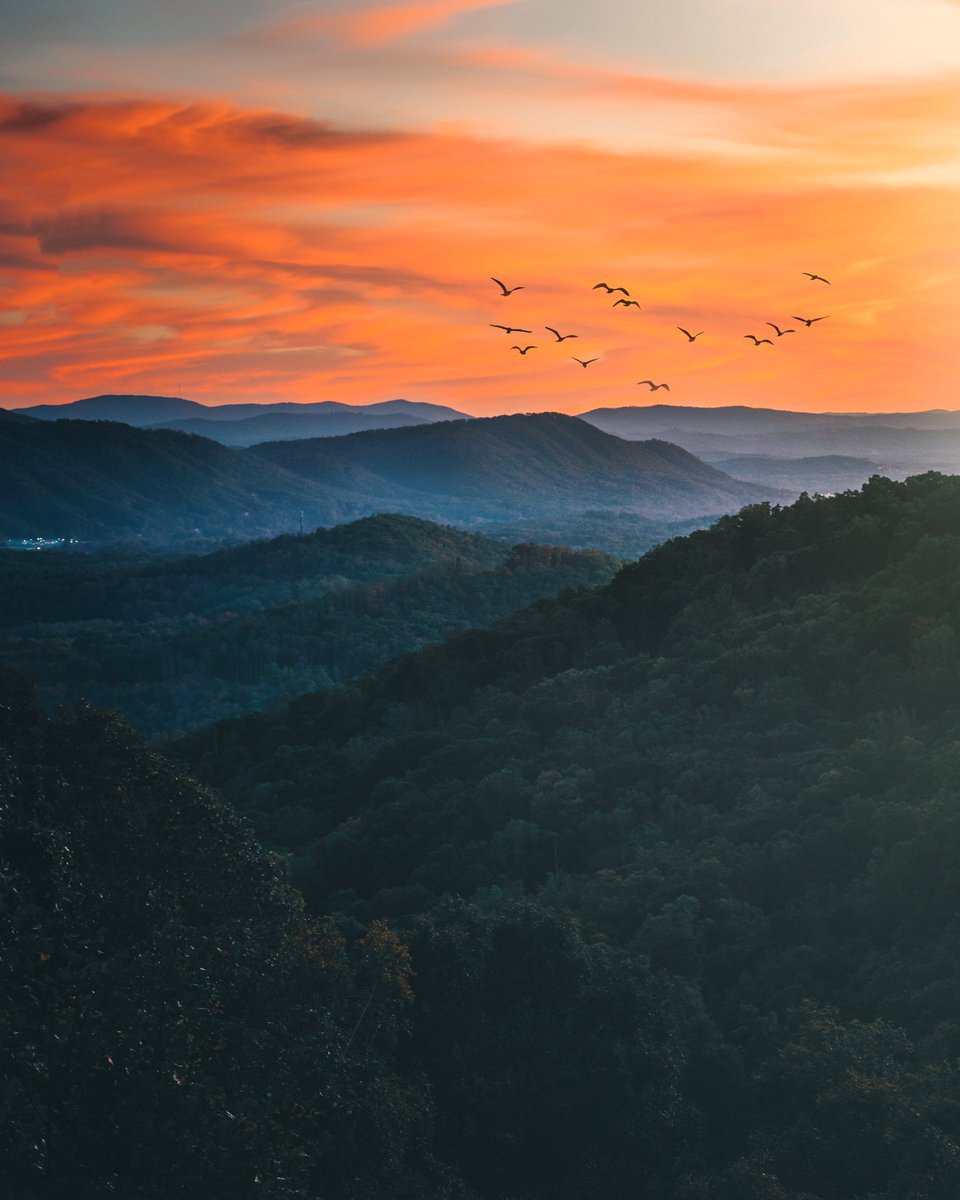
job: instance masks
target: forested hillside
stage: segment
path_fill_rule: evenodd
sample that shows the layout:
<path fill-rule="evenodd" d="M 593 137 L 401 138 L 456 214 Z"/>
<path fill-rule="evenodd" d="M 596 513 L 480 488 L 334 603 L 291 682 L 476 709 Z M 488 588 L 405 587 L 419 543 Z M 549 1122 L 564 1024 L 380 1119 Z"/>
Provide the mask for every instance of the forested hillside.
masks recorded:
<path fill-rule="evenodd" d="M 412 1000 L 408 951 L 383 924 L 345 929 L 304 917 L 300 900 L 234 813 L 144 749 L 132 730 L 86 709 L 56 721 L 43 717 L 22 680 L 0 670 L 0 1056 L 0 1192 L 17 1200 L 123 1197 L 140 1200 L 279 1200 L 324 1196 L 368 1200 L 377 1195 L 436 1200 L 460 1194 L 431 1153 L 432 1099 L 423 1081 L 397 1059 Z"/>
<path fill-rule="evenodd" d="M 58 537 L 100 542 L 120 539 L 163 544 L 190 541 L 240 540 L 296 529 L 302 509 L 310 526 L 359 516 L 371 510 L 351 495 L 313 483 L 207 439 L 167 430 L 143 430 L 110 421 L 44 421 L 12 418 L 0 421 L 0 538 Z"/>
<path fill-rule="evenodd" d="M 484 1163 L 464 1132 L 455 1159 L 484 1196 L 654 1195 L 754 1200 L 946 1200 L 960 1189 L 960 1084 L 953 1064 L 960 1053 L 960 970 L 957 965 L 960 763 L 960 480 L 927 474 L 898 484 L 877 477 L 863 491 L 777 510 L 762 504 L 656 549 L 599 590 L 547 601 L 487 631 L 456 636 L 446 646 L 393 663 L 371 682 L 293 703 L 283 714 L 216 726 L 182 744 L 183 755 L 251 815 L 263 838 L 288 852 L 312 910 L 391 920 L 410 931 L 448 909 L 447 894 L 458 893 L 477 904 L 478 921 L 525 897 L 544 920 L 573 917 L 588 941 L 634 969 L 667 972 L 687 999 L 670 1001 L 681 1025 L 684 1165 L 662 1192 L 644 1188 L 671 1152 L 666 1134 L 656 1171 L 633 1143 L 634 1190 L 609 1175 L 607 1189 L 534 1177 L 508 1157 Z M 458 1036 L 444 1042 L 477 1068 L 520 1062 L 530 1090 L 548 1097 L 540 1024 L 495 1019 L 465 999 Z M 463 1091 L 473 1066 L 435 1077 L 445 1120 L 469 1131 L 504 1121 L 485 1143 L 497 1145 L 510 1115 L 475 1117 L 490 1092 Z M 590 1028 L 609 1028 L 599 1006 Z M 414 970 L 423 949 L 411 932 Z"/>
<path fill-rule="evenodd" d="M 266 443 L 252 448 L 251 455 L 308 479 L 336 484 L 361 472 L 371 490 L 402 489 L 405 495 L 404 510 L 426 515 L 440 513 L 448 520 L 512 520 L 596 509 L 626 509 L 663 520 L 678 520 L 726 511 L 753 500 L 780 498 L 777 489 L 750 484 L 733 478 L 674 445 L 661 441 L 631 442 L 615 437 L 575 418 L 556 413 L 538 413 L 432 424 L 409 429 L 371 431 L 344 437 Z"/>
<path fill-rule="evenodd" d="M 411 517 L 382 515 L 300 537 L 286 536 L 203 555 L 141 560 L 117 549 L 97 555 L 0 553 L 0 659 L 27 672 L 39 682 L 39 696 L 50 706 L 80 698 L 117 710 L 146 734 L 178 734 L 214 720 L 255 711 L 316 688 L 330 688 L 377 669 L 387 660 L 440 639 L 453 629 L 483 626 L 542 597 L 608 581 L 618 564 L 602 553 L 572 551 L 562 546 L 509 545 Z"/>

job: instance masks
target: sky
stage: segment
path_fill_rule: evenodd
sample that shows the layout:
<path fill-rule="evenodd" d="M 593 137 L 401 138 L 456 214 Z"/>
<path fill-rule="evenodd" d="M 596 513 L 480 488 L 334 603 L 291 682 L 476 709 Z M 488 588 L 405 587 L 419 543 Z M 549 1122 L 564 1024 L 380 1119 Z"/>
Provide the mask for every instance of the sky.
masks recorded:
<path fill-rule="evenodd" d="M 567 412 L 652 402 L 646 379 L 670 384 L 654 398 L 688 406 L 733 404 L 817 411 L 960 409 L 956 383 L 960 341 L 960 0 L 332 0 L 286 4 L 254 0 L 42 0 L 17 8 L 0 0 L 0 407 L 62 402 L 112 392 L 182 395 L 206 403 L 334 400 L 361 404 L 399 397 L 445 404 L 474 415 L 549 410 Z M 598 282 L 625 288 L 640 307 L 617 305 Z M 491 276 L 522 289 L 503 297 Z M 557 342 L 546 326 L 578 337 Z"/>

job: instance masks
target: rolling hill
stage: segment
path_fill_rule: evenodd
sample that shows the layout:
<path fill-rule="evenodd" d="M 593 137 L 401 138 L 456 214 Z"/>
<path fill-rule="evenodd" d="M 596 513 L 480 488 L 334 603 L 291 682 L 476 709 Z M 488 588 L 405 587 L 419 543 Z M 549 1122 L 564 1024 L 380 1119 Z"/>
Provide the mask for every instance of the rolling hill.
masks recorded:
<path fill-rule="evenodd" d="M 41 698 L 52 707 L 81 698 L 120 712 L 147 735 L 180 733 L 213 720 L 255 711 L 306 691 L 338 685 L 375 670 L 390 658 L 438 640 L 455 628 L 483 626 L 527 604 L 570 587 L 590 586 L 610 578 L 618 565 L 604 554 L 530 545 L 515 547 L 415 518 L 387 514 L 302 536 L 285 536 L 199 556 L 137 562 L 127 553 L 25 555 L 0 552 L 0 659 L 37 679 Z"/>
<path fill-rule="evenodd" d="M 265 461 L 199 437 L 172 431 L 147 431 L 112 422 L 10 420 L 0 423 L 0 537 L 64 536 L 96 541 L 130 538 L 162 543 L 187 539 L 247 539 L 296 529 L 303 509 L 307 525 L 329 524 L 371 511 L 351 496 L 307 481 Z"/>
<path fill-rule="evenodd" d="M 208 439 L 171 430 L 137 429 L 118 422 L 6 420 L 0 424 L 0 538 L 71 537 L 92 542 L 131 537 L 159 544 L 196 540 L 242 540 L 296 529 L 303 511 L 305 526 L 332 525 L 378 512 L 391 511 L 469 525 L 493 521 L 500 525 L 606 509 L 669 523 L 729 511 L 753 500 L 782 497 L 777 488 L 740 482 L 677 447 L 661 442 L 628 442 L 606 434 L 572 417 L 538 415 L 437 423 L 402 429 L 369 431 L 341 437 L 266 443 L 247 449 L 225 447 Z"/>
<path fill-rule="evenodd" d="M 303 413 L 275 412 L 227 420 L 207 417 L 196 417 L 159 423 L 150 428 L 174 429 L 207 437 L 229 446 L 246 447 L 265 441 L 306 439 L 320 437 L 336 437 L 367 430 L 399 428 L 428 424 L 428 419 L 401 411 L 370 414 L 364 410 L 352 411 L 338 411 Z"/>
<path fill-rule="evenodd" d="M 343 438 L 264 444 L 251 448 L 252 455 L 307 478 L 340 486 L 358 470 L 371 486 L 401 489 L 408 495 L 404 510 L 451 520 L 502 519 L 598 509 L 632 510 L 647 516 L 677 519 L 727 511 L 754 500 L 776 498 L 779 492 L 736 480 L 674 445 L 657 440 L 636 444 L 601 432 L 584 421 L 554 413 L 541 413 L 437 424 L 425 427 L 355 434 Z"/>

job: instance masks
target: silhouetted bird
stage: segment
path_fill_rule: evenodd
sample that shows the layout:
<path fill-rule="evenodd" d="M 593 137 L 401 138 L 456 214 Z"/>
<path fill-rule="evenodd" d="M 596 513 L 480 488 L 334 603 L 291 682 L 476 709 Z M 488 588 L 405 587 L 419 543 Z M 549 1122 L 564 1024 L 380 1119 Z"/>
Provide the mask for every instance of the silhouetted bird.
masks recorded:
<path fill-rule="evenodd" d="M 605 289 L 609 295 L 615 292 L 621 292 L 626 296 L 630 295 L 629 291 L 623 287 L 612 287 L 603 281 L 593 286 L 592 290 L 596 290 L 600 288 Z"/>
<path fill-rule="evenodd" d="M 521 348 L 520 346 L 515 345 L 510 348 L 518 351 L 521 355 L 525 355 L 528 351 L 537 347 L 533 345 L 529 345 L 525 347 Z"/>
<path fill-rule="evenodd" d="M 773 345 L 773 340 L 766 338 L 760 339 L 753 335 L 744 335 L 744 338 L 748 340 L 752 340 L 756 346 L 763 344 L 768 344 Z"/>
<path fill-rule="evenodd" d="M 532 330 L 509 327 L 491 323 L 490 327 L 497 328 L 503 330 L 505 333 L 510 334 L 517 332 L 532 333 Z"/>
<path fill-rule="evenodd" d="M 503 282 L 494 277 L 490 277 L 500 288 L 503 296 L 508 296 L 518 290 L 524 290 L 525 285 L 521 285 L 511 288 L 507 288 Z"/>
<path fill-rule="evenodd" d="M 584 369 L 591 363 L 598 360 L 596 358 L 592 358 L 588 360 L 582 360 L 573 356 L 573 361 L 578 362 Z"/>
<path fill-rule="evenodd" d="M 780 337 L 786 334 L 796 332 L 792 329 L 785 329 L 781 330 L 776 324 L 769 322 L 765 322 L 768 326 L 774 329 L 779 337 Z"/>
<path fill-rule="evenodd" d="M 692 334 L 687 330 L 682 327 L 676 327 L 680 332 L 684 333 L 687 338 L 690 342 L 694 342 L 705 331 L 701 331 L 696 334 Z"/>
<path fill-rule="evenodd" d="M 613 307 L 621 306 L 636 306 L 639 310 L 641 307 L 637 301 L 624 299 L 621 298 L 614 302 Z"/>
<path fill-rule="evenodd" d="M 543 327 L 554 335 L 558 343 L 569 339 L 579 337 L 575 334 L 561 335 L 554 327 Z"/>
<path fill-rule="evenodd" d="M 669 383 L 661 383 L 659 384 L 655 383 L 651 380 L 644 380 L 642 381 L 638 381 L 638 385 L 649 385 L 650 390 L 654 391 L 662 389 L 670 390 Z"/>
<path fill-rule="evenodd" d="M 817 274 L 808 272 L 801 272 L 805 275 L 812 281 L 821 281 L 829 285 L 831 281 Z"/>
<path fill-rule="evenodd" d="M 814 323 L 826 319 L 828 315 L 808 319 L 801 316 L 792 315 L 792 318 L 801 322 L 808 328 Z"/>

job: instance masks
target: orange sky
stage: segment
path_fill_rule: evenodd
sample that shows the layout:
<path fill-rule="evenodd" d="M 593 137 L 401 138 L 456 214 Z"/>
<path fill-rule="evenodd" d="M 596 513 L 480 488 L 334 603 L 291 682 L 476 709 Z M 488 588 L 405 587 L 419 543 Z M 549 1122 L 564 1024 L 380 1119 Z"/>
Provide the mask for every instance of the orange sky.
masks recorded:
<path fill-rule="evenodd" d="M 857 45 L 853 21 L 860 0 L 808 1 L 794 59 L 780 61 L 782 39 L 757 40 L 756 66 L 731 66 L 705 34 L 687 49 L 678 29 L 651 28 L 651 49 L 633 51 L 615 36 L 628 6 L 610 0 L 544 41 L 530 20 L 544 5 L 520 0 L 430 0 L 399 5 L 273 4 L 245 0 L 243 20 L 163 38 L 155 29 L 122 47 L 92 33 L 70 56 L 52 32 L 23 24 L 14 56 L 0 62 L 0 164 L 0 404 L 10 407 L 108 392 L 175 393 L 205 402 L 331 399 L 359 403 L 398 397 L 439 402 L 476 414 L 649 403 L 639 379 L 669 380 L 671 403 L 871 411 L 960 406 L 955 381 L 960 339 L 960 6 L 940 0 L 881 0 L 887 33 Z M 758 21 L 758 0 L 693 0 L 674 5 L 675 19 Z M 818 42 L 807 25 L 850 14 L 848 62 L 839 32 Z M 626 286 L 643 308 L 617 308 L 593 283 Z M 941 43 L 953 20 L 958 34 L 955 65 Z M 914 5 L 929 16 L 929 46 L 917 35 Z M 900 39 L 896 20 L 910 10 L 913 42 Z M 525 289 L 502 299 L 490 275 Z M 531 329 L 515 338 L 490 327 L 493 322 Z M 801 10 L 783 2 L 781 35 Z M 556 345 L 546 323 L 579 338 Z M 747 333 L 773 337 L 776 345 L 753 348 Z M 792 316 L 830 316 L 806 330 Z M 765 322 L 798 329 L 779 340 Z M 705 333 L 689 345 L 677 325 Z M 803 271 L 822 272 L 832 285 L 810 282 Z M 599 359 L 583 371 L 570 355 Z M 20 69 L 43 87 L 21 87 Z M 536 344 L 524 358 L 509 347 Z"/>

